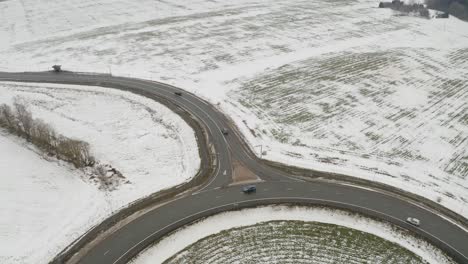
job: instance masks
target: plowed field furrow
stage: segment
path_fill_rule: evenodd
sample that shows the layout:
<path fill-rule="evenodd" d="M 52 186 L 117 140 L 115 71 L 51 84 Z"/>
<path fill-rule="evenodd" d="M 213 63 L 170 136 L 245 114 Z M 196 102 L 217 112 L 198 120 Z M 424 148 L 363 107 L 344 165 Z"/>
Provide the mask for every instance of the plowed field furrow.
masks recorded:
<path fill-rule="evenodd" d="M 230 229 L 202 239 L 183 250 L 164 263 L 204 263 L 267 263 L 351 263 L 426 263 L 422 259 L 409 251 L 395 244 L 378 237 L 359 231 L 339 226 L 313 222 L 287 221 L 272 221 L 245 227 Z"/>

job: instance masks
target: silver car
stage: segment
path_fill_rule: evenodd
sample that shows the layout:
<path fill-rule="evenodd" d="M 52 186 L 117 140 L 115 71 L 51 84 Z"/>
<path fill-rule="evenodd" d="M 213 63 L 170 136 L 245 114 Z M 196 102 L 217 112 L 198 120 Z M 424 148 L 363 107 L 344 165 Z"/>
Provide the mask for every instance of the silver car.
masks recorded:
<path fill-rule="evenodd" d="M 409 223 L 415 226 L 420 226 L 420 220 L 416 218 L 412 217 L 409 217 L 405 220 Z"/>

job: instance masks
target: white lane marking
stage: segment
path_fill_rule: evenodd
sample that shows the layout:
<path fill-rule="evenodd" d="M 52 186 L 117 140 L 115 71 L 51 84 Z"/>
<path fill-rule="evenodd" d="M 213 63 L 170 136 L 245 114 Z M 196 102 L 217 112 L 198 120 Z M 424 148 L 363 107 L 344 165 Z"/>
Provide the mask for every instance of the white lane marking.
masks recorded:
<path fill-rule="evenodd" d="M 135 81 L 125 80 L 124 82 L 132 84 L 140 85 L 151 89 L 156 92 L 162 92 L 160 91 L 167 92 L 171 92 L 160 88 L 156 91 L 157 87 L 155 87 L 155 84 L 157 84 L 174 89 L 174 87 L 167 85 L 159 83 L 157 83 L 147 84 L 143 79 L 143 82 L 139 81 Z M 198 106 L 183 96 L 181 99 L 200 110 L 203 113 L 207 116 L 218 130 L 221 131 L 221 130 L 218 125 L 211 117 L 211 116 Z M 197 192 L 193 193 L 192 195 L 197 194 L 201 192 L 213 183 L 213 182 L 217 177 L 221 166 L 221 162 L 219 158 L 219 163 L 217 167 L 217 169 L 215 173 L 215 177 L 212 178 L 208 184 L 203 187 Z M 191 111 L 189 111 L 190 113 L 194 115 L 205 124 L 205 126 L 210 132 L 210 133 L 214 138 L 215 134 L 212 133 L 212 132 L 209 126 L 206 122 L 204 122 L 202 117 Z M 204 102 L 197 97 L 195 96 L 191 96 L 196 100 L 202 102 Z M 226 145 L 227 146 L 229 145 L 228 144 L 224 136 L 222 136 L 223 139 Z M 162 95 L 165 96 L 169 97 L 171 95 L 166 95 Z"/>
<path fill-rule="evenodd" d="M 175 89 L 176 87 L 162 83 L 157 82 L 149 83 L 145 80 L 125 80 L 123 81 L 132 84 L 141 85 L 151 89 L 169 93 L 170 91 L 165 90 L 154 86 L 159 85 L 166 88 Z M 217 130 L 221 132 L 221 129 L 211 116 L 205 111 L 197 105 L 185 97 L 180 98 L 187 103 L 195 107 L 200 111 L 205 114 L 206 117 L 213 123 Z M 215 176 L 208 184 L 203 187 L 196 193 L 200 193 L 213 183 L 212 182 L 218 177 Z M 306 182 L 303 180 L 295 178 L 285 175 L 281 175 L 281 176 L 297 182 Z M 195 95 L 189 94 L 192 98 L 198 102 L 205 102 L 199 98 Z M 242 152 L 248 157 L 252 160 L 254 160 L 249 153 L 242 148 Z M 206 122 L 204 122 L 205 125 L 212 135 L 215 136 Z M 225 137 L 221 135 L 227 147 L 230 148 L 230 147 Z M 189 112 L 195 115 L 199 120 L 203 121 L 203 118 L 190 111 Z M 219 162 L 217 171 L 215 175 L 218 175 L 219 167 L 221 166 L 221 162 Z M 169 97 L 171 95 L 165 95 Z M 230 153 L 227 154 L 230 156 Z M 222 174 L 225 175 L 227 174 Z"/>
<path fill-rule="evenodd" d="M 228 147 L 227 139 L 222 135 L 221 129 L 218 125 L 218 123 L 214 121 L 214 120 L 210 115 L 197 105 L 193 103 L 189 100 L 185 98 L 183 98 L 183 100 L 195 107 L 197 108 L 207 116 L 215 126 L 217 130 L 221 133 L 221 136 Z M 193 97 L 197 99 L 196 100 L 200 101 L 197 97 Z M 199 118 L 201 119 L 200 116 Z M 214 135 L 213 132 L 212 134 Z"/>
<path fill-rule="evenodd" d="M 431 212 L 435 214 L 463 230 L 468 233 L 468 229 L 452 219 L 440 213 L 436 210 L 432 210 L 431 208 L 427 208 L 416 202 L 411 200 L 405 200 L 406 202 L 411 204 L 424 210 Z M 369 187 L 361 186 L 349 183 L 339 183 L 340 185 L 353 187 L 377 193 L 391 197 L 398 198 L 398 195 L 385 191 L 384 191 L 377 189 L 373 189 Z M 361 200 L 365 199 L 364 197 L 360 197 Z"/>
<path fill-rule="evenodd" d="M 218 165 L 218 166 L 213 178 L 211 179 L 209 183 L 200 189 L 199 191 L 195 192 L 196 194 L 200 193 L 205 189 L 212 184 L 212 183 L 217 177 L 221 166 L 220 165 L 220 161 Z"/>
<path fill-rule="evenodd" d="M 152 85 L 156 84 L 164 87 L 168 87 L 174 90 L 174 86 L 171 86 L 163 83 L 155 82 L 152 84 L 146 84 L 147 80 L 140 80 L 138 79 L 134 80 L 130 80 L 120 79 L 117 81 L 122 82 L 131 83 L 141 85 L 156 90 L 154 86 Z M 206 115 L 207 115 L 210 120 L 214 123 L 216 127 L 220 130 L 219 127 L 215 121 L 203 110 L 199 107 L 188 100 L 184 98 L 183 98 L 185 101 L 191 104 L 196 107 Z M 14 82 L 15 81 L 24 81 L 24 79 L 17 79 L 5 77 L 2 77 L 1 80 L 5 80 Z M 303 182 L 303 180 L 287 177 L 289 176 L 282 175 L 292 180 L 299 181 Z M 202 190 L 207 187 L 213 182 L 216 177 L 214 177 L 210 183 L 202 189 Z M 205 104 L 206 104 L 204 101 L 200 100 L 195 96 L 192 96 L 197 100 Z M 161 93 L 161 91 L 165 92 L 169 92 L 162 89 L 159 89 Z M 210 132 L 211 132 L 209 126 L 206 126 Z M 223 136 L 224 141 L 228 145 L 226 140 Z M 33 82 L 35 81 L 27 80 L 27 82 Z M 247 154 L 249 153 L 244 152 L 247 156 L 251 156 Z M 200 120 L 204 120 L 198 116 L 197 116 Z M 464 255 L 457 251 L 459 253 L 466 258 Z M 426 233 L 428 233 L 423 230 L 420 230 Z M 170 96 L 168 95 L 164 95 L 168 97 Z M 194 193 L 191 195 L 193 195 L 198 193 Z M 45 77 L 49 77 L 48 75 Z M 342 193 L 338 193 L 336 194 L 340 194 Z M 451 247 L 450 245 L 447 246 Z M 43 76 L 38 76 L 41 77 Z M 193 114 L 195 113 L 190 113 Z"/>
<path fill-rule="evenodd" d="M 140 85 L 146 86 L 146 87 L 154 89 L 155 87 L 149 84 L 143 83 L 148 81 L 143 80 L 138 80 L 138 79 L 134 81 L 132 80 L 119 79 L 118 81 L 122 82 L 133 83 L 131 82 L 137 83 Z M 207 113 L 199 107 L 187 100 L 185 100 L 196 107 L 210 118 L 210 119 L 215 125 L 219 130 L 219 127 L 216 122 L 212 119 L 210 115 L 207 115 Z M 14 81 L 24 81 L 24 79 L 17 79 L 5 77 L 2 77 L 1 80 Z M 153 83 L 156 84 L 174 89 L 174 87 L 172 86 L 157 82 Z M 285 176 L 286 177 L 292 180 L 300 181 L 302 182 L 303 180 L 292 178 Z M 214 177 L 212 181 L 206 186 L 202 189 L 202 190 L 211 184 L 212 182 L 216 177 Z M 197 100 L 201 102 L 206 104 L 204 101 L 200 100 L 194 96 Z M 466 258 L 466 257 L 455 249 L 454 250 L 456 251 L 460 254 Z M 161 91 L 168 92 L 170 91 L 164 91 L 163 89 L 159 89 Z M 434 237 L 443 243 L 446 244 L 436 237 Z M 227 145 L 227 142 L 226 140 L 223 136 L 223 138 Z M 207 127 L 210 131 L 211 133 L 211 131 L 208 125 Z M 423 230 L 420 230 L 426 233 L 428 233 Z M 29 81 L 28 79 L 28 82 L 35 82 L 33 81 Z M 246 152 L 247 156 L 250 156 Z M 200 117 L 198 119 L 202 120 Z M 453 249 L 450 245 L 447 246 L 451 247 Z M 105 254 L 107 254 L 107 250 Z M 193 195 L 197 193 L 192 194 Z M 50 76 L 45 76 L 48 77 Z M 336 193 L 339 194 L 341 193 Z"/>
<path fill-rule="evenodd" d="M 212 122 L 219 132 L 221 132 L 221 130 L 217 123 L 214 120 L 210 115 L 197 105 L 193 103 L 185 97 L 180 98 L 185 101 L 187 103 L 198 109 L 200 111 L 205 114 L 206 117 Z M 208 184 L 203 187 L 197 192 L 195 193 L 199 193 L 201 192 L 205 189 L 212 184 L 219 172 L 221 166 L 221 162 L 219 158 L 219 162 L 215 175 L 216 176 L 212 178 Z M 202 121 L 208 129 L 213 137 L 216 135 L 212 133 L 212 132 L 209 126 L 206 122 L 203 121 L 204 119 L 193 112 L 189 111 L 190 113 L 195 115 L 198 119 Z M 142 83 L 139 80 L 132 84 L 136 84 L 144 86 L 151 89 L 155 90 L 154 83 L 150 84 Z M 196 96 L 189 94 L 198 102 L 205 102 Z M 175 87 L 160 83 L 156 82 L 156 84 L 174 89 L 174 88 Z M 229 145 L 226 139 L 223 135 L 221 135 L 227 147 L 228 146 L 229 148 Z M 162 89 L 159 89 L 161 91 L 168 92 L 170 92 Z M 132 83 L 134 81 L 125 81 L 128 83 Z M 228 153 L 229 158 L 230 160 L 230 153 Z"/>
<path fill-rule="evenodd" d="M 150 89 L 155 92 L 159 92 L 158 96 L 164 96 L 168 98 L 172 98 L 174 101 L 176 100 L 169 96 L 172 96 L 169 94 L 162 94 L 165 93 L 169 93 L 172 91 L 164 90 L 168 88 L 173 89 L 177 89 L 176 87 L 164 84 L 157 82 L 151 83 L 147 83 L 147 80 L 138 80 L 140 79 L 134 80 L 130 80 L 120 79 L 117 81 L 123 82 L 129 84 L 140 85 Z M 181 99 L 189 103 L 197 108 L 207 116 L 215 125 L 219 130 L 219 128 L 217 125 L 209 115 L 199 107 L 196 105 L 192 103 L 184 97 L 181 97 Z M 214 135 L 211 130 L 207 123 L 203 121 L 203 118 L 202 118 L 195 113 L 191 111 L 187 111 L 194 115 L 205 124 L 210 133 L 210 134 Z M 202 99 L 201 101 L 198 97 L 192 96 L 198 101 L 203 102 Z M 158 85 L 162 86 L 167 88 L 165 88 L 157 87 L 157 85 Z"/>
<path fill-rule="evenodd" d="M 110 250 L 106 250 L 108 251 L 104 252 L 103 256 L 104 254 L 104 256 L 108 254 Z"/>
<path fill-rule="evenodd" d="M 184 220 L 192 217 L 196 215 L 202 214 L 211 210 L 217 209 L 228 206 L 232 205 L 237 207 L 239 204 L 244 203 L 259 201 L 278 200 L 285 200 L 292 199 L 297 200 L 314 201 L 327 202 L 337 204 L 346 205 L 366 210 L 386 216 L 395 220 L 398 222 L 406 224 L 406 221 L 386 214 L 381 212 L 376 211 L 372 209 L 367 208 L 347 203 L 330 200 L 322 199 L 309 198 L 299 197 L 277 197 L 273 198 L 260 198 L 230 203 L 210 208 L 193 214 L 185 217 L 160 229 L 155 231 L 133 246 L 121 255 L 118 259 L 112 263 L 115 264 L 123 258 L 129 252 L 138 246 L 146 240 L 161 231 Z M 444 244 L 462 256 L 466 259 L 468 259 L 466 256 L 454 248 L 437 237 L 427 232 L 420 228 L 414 227 Z"/>
<path fill-rule="evenodd" d="M 221 165 L 220 165 L 221 163 L 218 159 L 218 165 L 216 171 L 214 175 L 210 181 L 209 183 L 204 186 L 199 190 L 196 192 L 192 193 L 192 195 L 202 193 L 200 192 L 204 192 L 204 188 L 205 189 L 212 184 L 217 177 L 219 173 Z"/>

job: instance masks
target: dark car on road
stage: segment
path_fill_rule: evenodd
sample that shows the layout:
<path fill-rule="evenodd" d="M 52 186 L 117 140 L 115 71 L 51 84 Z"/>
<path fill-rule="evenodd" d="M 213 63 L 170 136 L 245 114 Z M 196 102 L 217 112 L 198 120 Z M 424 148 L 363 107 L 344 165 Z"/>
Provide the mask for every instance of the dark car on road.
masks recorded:
<path fill-rule="evenodd" d="M 182 96 L 182 93 L 178 91 L 174 92 L 174 94 L 178 96 Z"/>
<path fill-rule="evenodd" d="M 245 186 L 242 188 L 242 192 L 249 194 L 250 193 L 256 192 L 256 186 L 254 185 L 247 185 L 249 186 Z"/>

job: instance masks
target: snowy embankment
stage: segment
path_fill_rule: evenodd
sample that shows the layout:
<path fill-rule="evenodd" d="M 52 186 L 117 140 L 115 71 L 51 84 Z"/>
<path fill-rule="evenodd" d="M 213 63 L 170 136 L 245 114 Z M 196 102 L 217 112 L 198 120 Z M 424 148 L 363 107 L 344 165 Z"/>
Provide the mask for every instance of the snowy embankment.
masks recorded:
<path fill-rule="evenodd" d="M 50 124 L 60 134 L 88 142 L 94 155 L 99 162 L 109 164 L 121 172 L 128 182 L 119 186 L 113 191 L 100 190 L 98 185 L 86 174 L 63 162 L 47 161 L 31 145 L 27 145 L 24 140 L 13 136 L 6 136 L 4 130 L 0 136 L 0 167 L 3 176 L 0 191 L 1 202 L 0 209 L 0 263 L 46 263 L 65 247 L 93 226 L 117 210 L 138 199 L 158 191 L 190 180 L 198 171 L 200 160 L 194 132 L 179 116 L 160 104 L 146 98 L 129 93 L 105 88 L 46 84 L 0 83 L 0 104 L 5 103 L 11 105 L 14 97 L 18 97 L 28 104 L 34 118 L 39 118 Z M 43 247 L 46 240 L 48 247 Z"/>
<path fill-rule="evenodd" d="M 197 250 L 197 241 L 214 234 L 237 227 L 247 227 L 258 223 L 277 220 L 296 220 L 308 222 L 316 222 L 333 224 L 357 230 L 371 234 L 397 244 L 410 251 L 429 263 L 434 264 L 453 263 L 442 251 L 396 227 L 386 223 L 380 222 L 355 214 L 351 214 L 344 211 L 320 208 L 273 206 L 222 213 L 205 219 L 183 228 L 169 235 L 159 242 L 142 253 L 132 261 L 132 264 L 140 264 L 161 263 L 177 254 L 179 256 L 187 253 L 185 249 L 195 243 L 194 249 Z M 311 256 L 298 263 L 326 263 L 342 254 L 348 261 L 352 260 L 362 264 L 358 251 L 360 245 L 352 245 L 353 240 L 345 242 L 341 241 L 328 245 L 328 253 L 326 250 L 317 255 Z M 266 263 L 282 263 L 275 258 L 282 259 L 281 250 L 275 252 L 268 248 L 263 247 L 263 242 L 254 240 L 249 248 L 239 249 L 237 256 L 245 257 L 244 261 L 255 259 L 255 262 Z M 223 256 L 217 256 L 215 252 L 232 250 L 237 247 L 227 242 L 224 246 L 212 245 L 207 252 L 202 252 L 202 248 L 198 248 L 199 253 L 205 253 L 206 261 L 198 263 L 223 263 L 218 261 Z M 246 240 L 256 237 L 262 237 L 275 240 L 270 234 L 258 234 L 254 231 L 250 234 L 246 234 Z M 297 241 L 284 241 L 276 238 L 277 244 L 273 246 L 280 248 L 297 243 Z M 341 252 L 335 247 L 340 244 L 346 244 L 347 251 Z M 331 231 L 331 240 L 340 238 L 340 234 Z M 302 255 L 306 253 L 288 252 L 292 256 Z M 329 238 L 317 238 L 316 244 Z M 307 251 L 304 247 L 299 245 L 296 249 Z M 243 263 L 243 259 L 236 258 L 237 263 Z M 295 263 L 286 258 L 288 263 Z M 192 254 L 198 254 L 195 250 Z M 263 254 L 266 250 L 269 254 Z M 378 252 L 373 253 L 378 256 Z M 288 244 L 279 244 L 283 242 Z"/>
<path fill-rule="evenodd" d="M 0 263 L 46 263 L 68 244 L 78 237 L 97 220 L 101 219 L 110 214 L 111 210 L 107 204 L 106 193 L 100 191 L 94 186 L 83 180 L 83 175 L 66 164 L 47 161 L 27 146 L 21 139 L 0 133 L 0 167 L 1 175 L 0 196 L 1 200 L 0 211 Z"/>
<path fill-rule="evenodd" d="M 71 70 L 108 72 L 158 80 L 184 88 L 216 104 L 235 121 L 251 146 L 262 145 L 266 152 L 263 158 L 303 167 L 345 174 L 385 183 L 432 199 L 460 214 L 468 216 L 468 210 L 462 210 L 468 203 L 468 125 L 467 121 L 468 81 L 468 23 L 455 19 L 426 19 L 403 15 L 388 9 L 379 9 L 375 0 L 318 1 L 294 0 L 191 1 L 177 0 L 166 2 L 107 0 L 91 1 L 73 0 L 65 2 L 56 0 L 47 2 L 10 0 L 0 3 L 0 70 L 45 70 L 56 62 Z"/>

